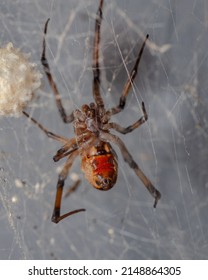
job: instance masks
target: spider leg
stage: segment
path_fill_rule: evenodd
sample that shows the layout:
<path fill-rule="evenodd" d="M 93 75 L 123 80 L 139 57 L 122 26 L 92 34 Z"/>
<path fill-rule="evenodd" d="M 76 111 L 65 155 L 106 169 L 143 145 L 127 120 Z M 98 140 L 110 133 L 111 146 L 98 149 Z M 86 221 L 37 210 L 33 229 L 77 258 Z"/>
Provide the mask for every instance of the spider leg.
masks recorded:
<path fill-rule="evenodd" d="M 100 93 L 100 77 L 99 60 L 99 56 L 100 36 L 100 30 L 102 18 L 102 12 L 103 0 L 100 0 L 100 2 L 97 13 L 96 17 L 95 26 L 95 32 L 93 50 L 93 61 L 92 65 L 93 73 L 93 95 L 95 102 L 100 110 L 103 111 L 104 111 L 104 103 Z"/>
<path fill-rule="evenodd" d="M 75 138 L 71 138 L 73 139 L 69 139 L 67 143 L 58 150 L 56 154 L 53 158 L 53 159 L 56 163 L 58 161 L 64 157 L 65 157 L 69 155 L 73 152 L 78 149 L 78 146 Z"/>
<path fill-rule="evenodd" d="M 61 97 L 59 93 L 58 89 L 55 82 L 54 82 L 50 69 L 47 58 L 46 57 L 46 42 L 45 37 L 47 33 L 47 31 L 48 23 L 50 19 L 48 19 L 45 24 L 44 31 L 43 44 L 43 48 L 41 58 L 41 62 L 43 66 L 45 73 L 48 79 L 50 85 L 55 96 L 56 104 L 58 108 L 60 115 L 64 123 L 69 123 L 73 121 L 74 119 L 73 113 L 72 113 L 69 115 L 67 115 L 61 101 Z"/>
<path fill-rule="evenodd" d="M 23 110 L 23 114 L 38 127 L 45 133 L 48 137 L 61 142 L 65 144 L 70 140 L 66 138 L 58 135 L 52 132 L 47 130 L 46 128 L 33 118 L 27 113 L 24 111 Z"/>
<path fill-rule="evenodd" d="M 126 134 L 131 132 L 140 126 L 145 122 L 147 121 L 148 117 L 145 107 L 144 102 L 142 102 L 142 106 L 143 116 L 137 121 L 133 124 L 125 128 L 116 123 L 112 122 L 105 125 L 103 127 L 104 130 L 113 129 L 120 133 L 125 134 Z"/>
<path fill-rule="evenodd" d="M 72 186 L 68 189 L 64 196 L 64 198 L 67 198 L 71 193 L 76 191 L 76 190 L 79 186 L 81 182 L 81 180 L 79 179 L 77 180 L 76 180 Z"/>
<path fill-rule="evenodd" d="M 138 67 L 144 50 L 146 44 L 147 38 L 148 40 L 149 35 L 147 34 L 145 39 L 139 52 L 138 55 L 137 59 L 133 68 L 124 86 L 124 88 L 121 96 L 120 99 L 118 106 L 112 108 L 105 113 L 110 116 L 118 113 L 124 109 L 126 103 L 126 99 L 132 87 L 132 85 L 137 74 Z"/>
<path fill-rule="evenodd" d="M 136 174 L 140 179 L 143 183 L 144 185 L 153 197 L 155 198 L 154 207 L 155 208 L 159 199 L 161 198 L 161 195 L 159 191 L 155 188 L 151 182 L 146 176 L 136 163 L 123 142 L 120 138 L 110 133 L 100 132 L 100 139 L 107 142 L 111 142 L 117 145 L 119 148 L 123 157 L 124 161 L 128 163 L 129 166 L 133 169 Z"/>
<path fill-rule="evenodd" d="M 56 195 L 53 213 L 51 218 L 52 222 L 57 223 L 69 216 L 82 211 L 85 211 L 85 209 L 77 209 L 73 211 L 71 211 L 62 215 L 60 215 L 61 203 L 62 199 L 62 195 L 64 184 L 69 172 L 69 170 L 71 167 L 74 160 L 78 154 L 78 151 L 76 151 L 69 155 L 69 156 L 62 170 L 59 175 L 57 185 Z"/>

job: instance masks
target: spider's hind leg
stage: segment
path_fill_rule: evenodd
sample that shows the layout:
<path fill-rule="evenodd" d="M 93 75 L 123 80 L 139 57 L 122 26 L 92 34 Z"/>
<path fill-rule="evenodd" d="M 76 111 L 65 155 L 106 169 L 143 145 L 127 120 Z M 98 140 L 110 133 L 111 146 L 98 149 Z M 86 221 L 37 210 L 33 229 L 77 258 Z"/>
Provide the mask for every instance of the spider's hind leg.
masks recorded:
<path fill-rule="evenodd" d="M 65 214 L 61 215 L 60 214 L 61 205 L 63 189 L 65 181 L 68 175 L 70 167 L 71 167 L 74 160 L 78 153 L 79 152 L 75 151 L 69 156 L 62 170 L 59 175 L 57 185 L 56 195 L 53 213 L 51 218 L 52 222 L 57 223 L 64 219 L 65 218 L 79 212 L 85 211 L 85 209 L 77 209 L 73 211 L 71 211 Z"/>
<path fill-rule="evenodd" d="M 153 207 L 155 208 L 158 202 L 158 201 L 161 197 L 161 195 L 159 191 L 155 188 L 151 182 L 146 176 L 135 161 L 127 149 L 125 145 L 122 140 L 118 137 L 110 133 L 108 133 L 102 132 L 101 134 L 100 132 L 100 137 L 103 141 L 110 142 L 116 144 L 119 148 L 125 162 L 127 162 L 129 166 L 133 169 L 135 173 L 140 179 L 146 188 L 149 192 L 154 198 L 155 199 Z"/>

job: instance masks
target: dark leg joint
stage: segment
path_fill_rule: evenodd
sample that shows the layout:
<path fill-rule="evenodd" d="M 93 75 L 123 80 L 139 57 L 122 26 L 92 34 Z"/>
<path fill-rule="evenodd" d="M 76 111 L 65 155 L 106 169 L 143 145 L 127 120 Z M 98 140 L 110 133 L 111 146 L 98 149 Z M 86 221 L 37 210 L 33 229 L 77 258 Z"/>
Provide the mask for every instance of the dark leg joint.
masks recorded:
<path fill-rule="evenodd" d="M 51 218 L 51 221 L 55 223 L 58 223 L 59 222 L 60 212 L 60 208 L 55 208 L 53 212 L 53 214 Z"/>
<path fill-rule="evenodd" d="M 133 81 L 137 74 L 137 65 L 134 66 L 136 67 L 132 70 L 131 77 L 131 82 L 133 85 Z"/>
<path fill-rule="evenodd" d="M 56 162 L 60 160 L 61 157 L 62 159 L 62 155 L 67 151 L 64 146 L 63 148 L 62 146 L 62 148 L 58 150 L 56 154 L 53 158 L 54 162 Z"/>
<path fill-rule="evenodd" d="M 58 181 L 57 188 L 63 188 L 65 180 L 65 177 L 60 175 L 59 176 Z"/>
<path fill-rule="evenodd" d="M 124 109 L 126 101 L 126 98 L 125 97 L 121 97 L 120 100 L 119 107 L 120 109 Z"/>
<path fill-rule="evenodd" d="M 123 134 L 126 134 L 131 132 L 135 129 L 131 126 L 130 126 L 126 128 L 125 129 L 123 132 Z"/>
<path fill-rule="evenodd" d="M 61 115 L 64 123 L 68 123 L 68 120 L 66 114 L 62 112 L 64 111 L 60 110 Z"/>
<path fill-rule="evenodd" d="M 94 70 L 94 84 L 99 84 L 100 82 L 100 78 L 99 80 L 100 75 L 99 70 Z"/>
<path fill-rule="evenodd" d="M 138 167 L 138 166 L 134 160 L 133 159 L 130 161 L 126 160 L 129 164 L 129 166 L 133 169 L 137 169 Z"/>
<path fill-rule="evenodd" d="M 155 197 L 155 201 L 153 206 L 155 209 L 158 202 L 161 197 L 161 193 L 157 190 L 155 190 L 154 197 Z"/>
<path fill-rule="evenodd" d="M 44 67 L 48 68 L 48 64 L 46 59 L 44 55 L 41 57 L 41 62 Z"/>
<path fill-rule="evenodd" d="M 48 137 L 55 137 L 57 136 L 53 133 L 49 131 L 47 131 L 46 134 Z"/>
<path fill-rule="evenodd" d="M 102 19 L 102 10 L 103 0 L 101 0 L 100 3 L 100 5 L 98 9 L 97 13 L 100 19 Z"/>
<path fill-rule="evenodd" d="M 60 155 L 59 154 L 55 154 L 57 155 L 53 156 L 53 160 L 54 162 L 58 162 L 60 158 Z"/>
<path fill-rule="evenodd" d="M 147 121 L 148 117 L 145 107 L 145 105 L 143 101 L 142 104 L 142 109 L 144 116 L 145 121 Z"/>
<path fill-rule="evenodd" d="M 78 149 L 78 148 L 77 144 L 73 144 L 75 145 L 72 145 L 71 149 L 67 149 L 64 147 L 63 147 L 57 151 L 56 155 L 53 158 L 54 162 L 56 162 L 63 158 L 64 157 L 68 156 L 69 155 L 73 152 Z"/>

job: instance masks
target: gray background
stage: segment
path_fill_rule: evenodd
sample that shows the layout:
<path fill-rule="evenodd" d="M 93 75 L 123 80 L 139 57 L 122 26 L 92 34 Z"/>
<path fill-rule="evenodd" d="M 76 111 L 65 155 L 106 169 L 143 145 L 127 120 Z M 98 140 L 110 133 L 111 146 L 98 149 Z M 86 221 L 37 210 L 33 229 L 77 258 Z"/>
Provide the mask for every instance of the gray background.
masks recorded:
<path fill-rule="evenodd" d="M 123 161 L 118 150 L 119 164 L 119 173 L 117 185 L 108 192 L 100 192 L 92 188 L 81 175 L 79 158 L 74 164 L 65 188 L 73 182 L 73 178 L 79 174 L 82 181 L 80 188 L 63 202 L 62 212 L 84 207 L 88 211 L 73 216 L 56 225 L 50 222 L 54 200 L 58 172 L 65 161 L 54 163 L 52 157 L 60 147 L 59 143 L 49 139 L 25 118 L 4 118 L 0 120 L 0 253 L 0 259 L 208 259 L 208 207 L 207 136 L 208 47 L 208 5 L 206 0 L 149 0 L 134 0 L 110 1 L 106 0 L 104 5 L 101 44 L 102 93 L 106 104 L 110 107 L 118 103 L 122 88 L 142 42 L 142 34 L 150 33 L 150 40 L 139 67 L 139 73 L 132 92 L 129 96 L 125 110 L 113 119 L 126 127 L 141 116 L 141 101 L 144 100 L 149 116 L 148 123 L 130 134 L 121 137 L 145 173 L 163 194 L 156 210 L 152 209 L 153 200 L 136 176 Z M 82 0 L 66 0 L 56 1 L 26 0 L 12 1 L 0 1 L 1 46 L 11 41 L 24 52 L 31 53 L 31 58 L 42 72 L 40 60 L 44 22 L 50 17 L 47 40 L 48 46 L 47 53 L 51 68 L 64 102 L 65 108 L 69 112 L 92 100 L 91 88 L 92 80 L 91 62 L 94 22 L 98 1 Z M 73 127 L 63 124 L 57 112 L 52 92 L 44 75 L 42 88 L 37 92 L 35 100 L 28 112 L 48 128 L 58 134 L 73 137 Z"/>

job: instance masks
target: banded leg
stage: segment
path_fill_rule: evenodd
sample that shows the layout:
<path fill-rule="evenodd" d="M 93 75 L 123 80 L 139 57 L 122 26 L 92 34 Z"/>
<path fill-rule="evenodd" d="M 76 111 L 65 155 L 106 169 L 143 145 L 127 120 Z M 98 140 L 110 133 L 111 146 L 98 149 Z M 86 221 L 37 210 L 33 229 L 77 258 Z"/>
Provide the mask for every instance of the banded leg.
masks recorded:
<path fill-rule="evenodd" d="M 51 218 L 52 222 L 57 223 L 67 217 L 82 211 L 85 211 L 85 209 L 77 209 L 73 211 L 71 211 L 65 214 L 61 215 L 60 214 L 61 205 L 63 189 L 65 181 L 68 175 L 70 167 L 71 167 L 74 160 L 78 153 L 79 152 L 75 151 L 69 156 L 60 174 L 59 175 L 57 185 L 56 195 L 53 213 Z"/>
<path fill-rule="evenodd" d="M 78 147 L 77 142 L 75 138 L 71 138 L 73 139 L 69 139 L 67 143 L 58 150 L 56 154 L 53 158 L 54 161 L 56 162 L 65 157 L 69 155 L 73 152 L 78 149 Z"/>
<path fill-rule="evenodd" d="M 76 190 L 79 186 L 81 182 L 81 180 L 79 179 L 77 180 L 76 180 L 72 186 L 68 189 L 64 196 L 64 198 L 66 198 L 71 195 L 71 193 L 75 192 Z"/>
<path fill-rule="evenodd" d="M 45 24 L 44 30 L 43 47 L 41 58 L 41 62 L 43 66 L 45 73 L 48 79 L 50 85 L 55 96 L 56 104 L 59 111 L 61 117 L 64 123 L 69 123 L 73 121 L 74 119 L 73 113 L 72 113 L 69 115 L 67 115 L 61 101 L 61 97 L 59 93 L 58 89 L 55 82 L 54 81 L 50 71 L 50 69 L 46 56 L 45 51 L 46 53 L 46 42 L 45 37 L 47 33 L 47 31 L 48 23 L 50 19 L 48 19 Z"/>
<path fill-rule="evenodd" d="M 140 126 L 145 122 L 147 121 L 148 117 L 148 115 L 147 115 L 145 107 L 144 102 L 142 102 L 142 106 L 143 116 L 137 121 L 133 124 L 125 128 L 116 123 L 112 122 L 105 125 L 104 126 L 104 130 L 113 129 L 120 133 L 125 134 L 132 132 L 134 130 Z"/>
<path fill-rule="evenodd" d="M 101 110 L 101 111 L 104 110 L 104 103 L 100 93 L 100 76 L 99 61 L 99 57 L 100 37 L 100 30 L 102 18 L 102 14 L 103 0 L 100 0 L 100 2 L 97 13 L 96 17 L 95 26 L 95 32 L 93 50 L 93 61 L 92 65 L 93 71 L 93 95 L 95 102 L 97 105 Z"/>
<path fill-rule="evenodd" d="M 155 199 L 155 201 L 153 207 L 155 208 L 158 202 L 158 201 L 161 197 L 161 195 L 159 191 L 157 190 L 139 167 L 130 154 L 122 140 L 118 137 L 112 134 L 108 133 L 101 132 L 100 135 L 100 139 L 104 141 L 109 142 L 116 144 L 119 148 L 123 157 L 124 161 L 128 163 L 129 166 L 133 169 L 136 174 L 140 179 L 143 183 L 144 185 L 150 193 Z"/>
<path fill-rule="evenodd" d="M 45 133 L 48 137 L 61 142 L 65 144 L 70 140 L 66 138 L 58 135 L 52 132 L 47 130 L 46 128 L 33 118 L 27 113 L 24 111 L 23 110 L 23 114 L 38 127 Z"/>
<path fill-rule="evenodd" d="M 147 38 L 148 40 L 149 35 L 147 34 L 145 39 L 139 52 L 137 59 L 133 68 L 125 85 L 121 96 L 120 99 L 118 106 L 114 107 L 107 111 L 107 114 L 110 116 L 118 113 L 124 109 L 126 103 L 126 99 L 132 87 L 132 85 L 137 74 L 138 67 L 144 50 L 146 44 Z"/>

